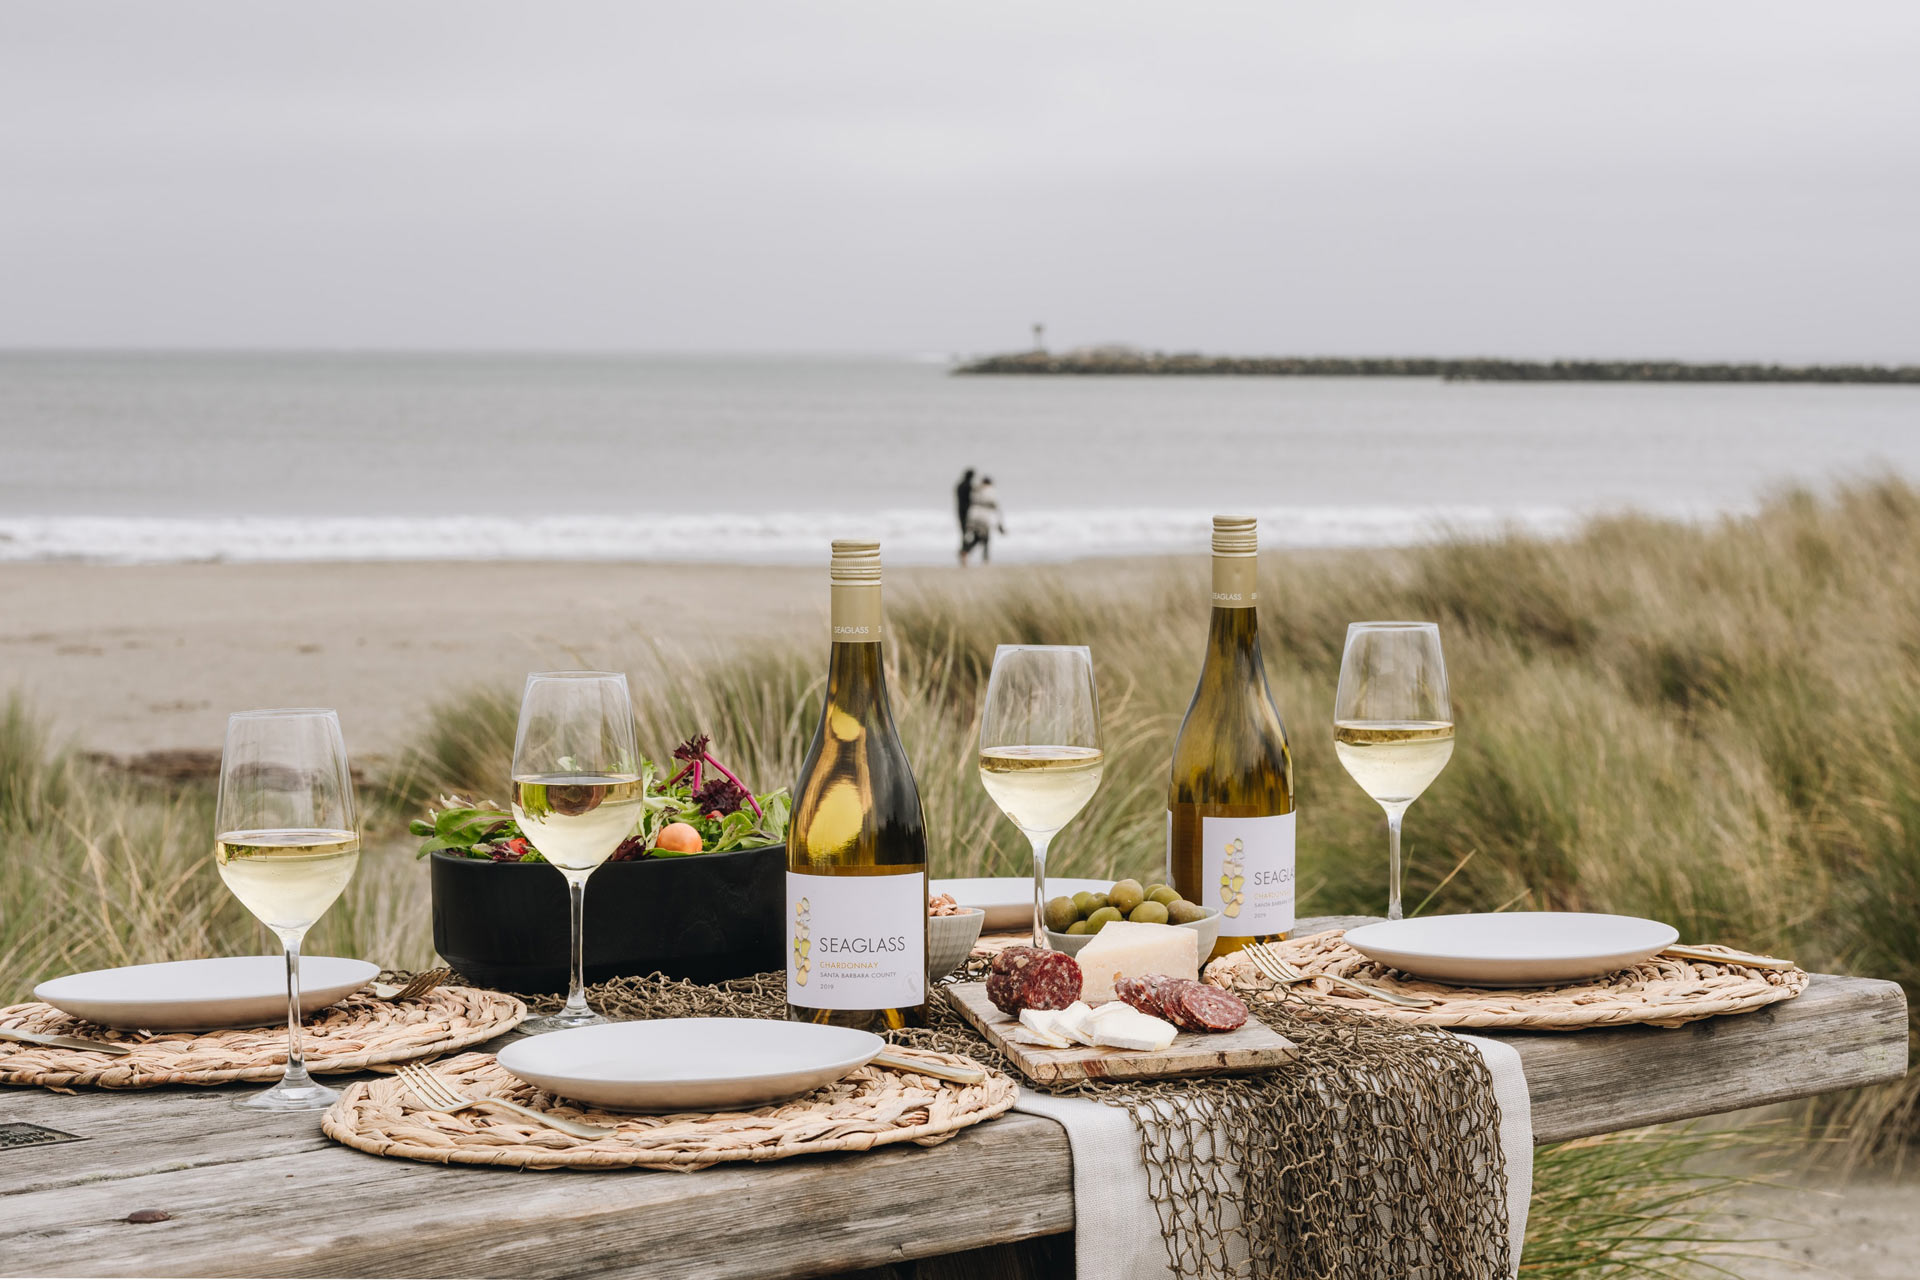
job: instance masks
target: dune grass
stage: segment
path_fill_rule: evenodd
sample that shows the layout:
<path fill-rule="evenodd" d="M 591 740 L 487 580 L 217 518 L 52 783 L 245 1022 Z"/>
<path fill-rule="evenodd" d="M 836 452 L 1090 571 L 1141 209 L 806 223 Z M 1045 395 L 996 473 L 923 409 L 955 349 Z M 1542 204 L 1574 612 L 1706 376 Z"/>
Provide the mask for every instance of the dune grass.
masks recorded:
<path fill-rule="evenodd" d="M 1262 637 L 1273 687 L 1296 751 L 1302 914 L 1378 913 L 1384 901 L 1385 825 L 1333 758 L 1329 720 L 1346 622 L 1416 616 L 1442 624 L 1459 733 L 1454 760 L 1407 819 L 1408 902 L 1430 912 L 1523 907 L 1619 910 L 1668 918 L 1688 937 L 1793 955 L 1804 964 L 1895 978 L 1920 997 L 1920 491 L 1885 480 L 1855 485 L 1826 498 L 1785 493 L 1753 517 L 1696 526 L 1633 517 L 1603 520 L 1563 543 L 1512 537 L 1391 552 L 1264 558 Z M 1161 860 L 1167 757 L 1195 678 L 1205 624 L 1204 567 L 1196 562 L 1126 577 L 1126 590 L 1088 590 L 1071 570 L 994 571 L 891 596 L 890 680 L 896 714 L 921 785 L 936 875 L 1019 874 L 1029 869 L 1025 843 L 984 797 L 974 765 L 980 699 L 995 643 L 1011 641 L 1090 643 L 1098 669 L 1108 765 L 1100 795 L 1054 844 L 1052 866 L 1060 875 L 1155 875 Z M 260 949 L 261 937 L 204 866 L 212 803 L 203 790 L 161 791 L 103 773 L 48 747 L 17 703 L 0 719 L 0 823 L 13 857 L 0 891 L 0 992 L 16 998 L 36 975 L 87 965 Z M 1716 1182 L 1665 1179 L 1694 1146 L 1666 1131 L 1544 1152 L 1529 1269 L 1538 1275 L 1681 1274 L 1712 1245 L 1674 1224 L 1704 1220 Z M 372 848 L 347 902 L 318 928 L 314 942 L 405 965 L 426 958 L 425 876 L 395 842 L 404 813 L 444 789 L 502 798 L 518 691 L 479 688 L 432 710 L 416 746 L 370 796 Z M 818 712 L 826 644 L 808 638 L 691 668 L 642 654 L 630 666 L 643 745 L 660 755 L 697 728 L 756 786 L 792 780 Z M 1899 1155 L 1920 1131 L 1920 1085 L 1912 1081 L 1827 1104 L 1858 1157 Z"/>
<path fill-rule="evenodd" d="M 0 838 L 7 856 L 0 882 L 0 998 L 18 1000 L 42 977 L 79 970 L 197 956 L 277 952 L 277 943 L 225 889 L 212 866 L 213 789 L 207 784 L 167 787 L 103 768 L 49 742 L 43 728 L 16 696 L 0 715 Z M 348 892 L 309 935 L 309 951 L 367 956 L 388 964 L 416 965 L 430 958 L 426 887 L 409 852 L 394 843 L 400 828 L 391 813 L 377 807 L 365 822 L 370 847 Z"/>

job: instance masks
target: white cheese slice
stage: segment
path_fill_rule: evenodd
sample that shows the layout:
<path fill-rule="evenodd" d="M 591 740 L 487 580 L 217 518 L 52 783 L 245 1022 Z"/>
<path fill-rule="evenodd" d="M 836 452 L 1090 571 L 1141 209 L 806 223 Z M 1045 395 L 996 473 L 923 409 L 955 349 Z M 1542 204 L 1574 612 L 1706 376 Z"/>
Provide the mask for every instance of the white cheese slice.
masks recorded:
<path fill-rule="evenodd" d="M 1086 1029 L 1088 1020 L 1097 1012 L 1083 1001 L 1076 1001 L 1068 1007 L 1055 1013 L 1052 1026 L 1060 1034 L 1090 1046 L 1096 1043 Z"/>
<path fill-rule="evenodd" d="M 1141 1012 L 1123 1004 L 1107 1008 L 1117 1008 L 1117 1012 L 1094 1019 L 1092 1030 L 1095 1043 L 1116 1048 L 1144 1051 L 1156 1051 L 1169 1047 L 1177 1034 L 1177 1028 L 1167 1021 Z"/>
<path fill-rule="evenodd" d="M 1120 1000 L 1116 1000 L 1103 1004 L 1092 1010 L 1083 1023 L 1083 1029 L 1090 1035 L 1096 1033 L 1098 1028 L 1107 1020 L 1118 1017 L 1130 1012 L 1135 1013 L 1142 1012 Z"/>
<path fill-rule="evenodd" d="M 1019 1020 L 1023 1027 L 1044 1043 L 1057 1048 L 1071 1047 L 1074 1042 L 1057 1027 L 1057 1011 L 1030 1009 L 1022 1010 Z"/>
<path fill-rule="evenodd" d="M 1193 930 L 1170 925 L 1117 921 L 1106 924 L 1076 956 L 1083 972 L 1082 999 L 1091 1005 L 1115 999 L 1114 984 L 1120 977 L 1138 977 L 1157 974 L 1190 979 L 1198 979 L 1198 934 Z"/>

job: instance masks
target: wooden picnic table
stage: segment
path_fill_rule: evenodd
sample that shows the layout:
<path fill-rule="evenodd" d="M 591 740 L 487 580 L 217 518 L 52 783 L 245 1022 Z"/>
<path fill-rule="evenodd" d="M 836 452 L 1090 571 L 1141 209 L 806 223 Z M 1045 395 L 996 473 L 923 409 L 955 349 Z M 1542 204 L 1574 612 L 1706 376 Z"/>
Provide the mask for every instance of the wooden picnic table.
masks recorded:
<path fill-rule="evenodd" d="M 320 1133 L 318 1116 L 259 1115 L 230 1104 L 261 1085 L 61 1094 L 30 1088 L 0 1088 L 0 1125 L 40 1125 L 84 1140 L 0 1148 L 0 1271 L 10 1275 L 342 1276 L 665 1277 L 805 1277 L 870 1270 L 871 1278 L 1071 1274 L 1073 1214 L 1068 1140 L 1052 1120 L 1011 1112 L 933 1148 L 903 1147 L 694 1171 L 535 1172 L 431 1165 L 372 1156 L 334 1144 Z M 1644 1028 L 1500 1035 L 1520 1050 L 1531 1092 L 1536 1144 L 1779 1102 L 1899 1078 L 1908 1064 L 1905 996 L 1894 982 L 1816 974 L 1800 998 L 1752 1014 L 1708 1020 L 1673 1030 Z M 142 1225 L 124 1221 L 137 1210 L 163 1210 L 171 1219 Z M 1302 933 L 1360 922 L 1330 918 L 1301 922 Z"/>

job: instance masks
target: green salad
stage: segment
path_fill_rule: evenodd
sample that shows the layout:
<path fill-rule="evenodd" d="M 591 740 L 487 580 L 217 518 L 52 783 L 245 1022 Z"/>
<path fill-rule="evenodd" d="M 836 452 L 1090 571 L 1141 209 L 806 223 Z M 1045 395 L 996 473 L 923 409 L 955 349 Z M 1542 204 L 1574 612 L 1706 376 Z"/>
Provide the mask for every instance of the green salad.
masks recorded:
<path fill-rule="evenodd" d="M 681 767 L 669 776 L 652 761 L 642 761 L 640 771 L 646 794 L 638 824 L 607 860 L 619 861 L 688 856 L 784 841 L 791 801 L 786 788 L 756 796 L 710 752 L 711 738 L 701 733 L 676 746 L 672 757 Z M 543 862 L 510 812 L 491 802 L 447 795 L 422 818 L 409 823 L 410 833 L 423 839 L 419 856 L 437 852 L 495 862 Z"/>

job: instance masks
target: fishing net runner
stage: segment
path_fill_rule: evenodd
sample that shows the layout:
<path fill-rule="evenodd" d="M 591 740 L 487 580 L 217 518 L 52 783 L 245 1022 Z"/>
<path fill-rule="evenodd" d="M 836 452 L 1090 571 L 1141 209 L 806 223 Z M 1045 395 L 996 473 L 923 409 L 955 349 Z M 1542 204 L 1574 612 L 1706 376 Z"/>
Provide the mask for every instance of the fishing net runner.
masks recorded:
<path fill-rule="evenodd" d="M 1334 1278 L 1338 1280 L 1481 1280 L 1510 1274 L 1505 1178 L 1491 1078 L 1479 1054 L 1450 1033 L 1318 1008 L 1294 999 L 1260 1002 L 1254 1013 L 1299 1047 L 1299 1059 L 1282 1070 L 1257 1075 L 1169 1081 L 1093 1082 L 1049 1088 L 1126 1109 L 1138 1129 L 1170 1264 L 1180 1277 Z M 655 977 L 618 979 L 591 989 L 592 1003 L 613 1018 L 785 1017 L 784 976 L 765 974 L 709 986 Z M 896 1043 L 972 1057 L 1016 1076 L 1015 1068 L 940 999 L 934 999 L 930 1027 L 892 1033 Z M 976 957 L 971 978 L 982 977 L 985 961 Z"/>

